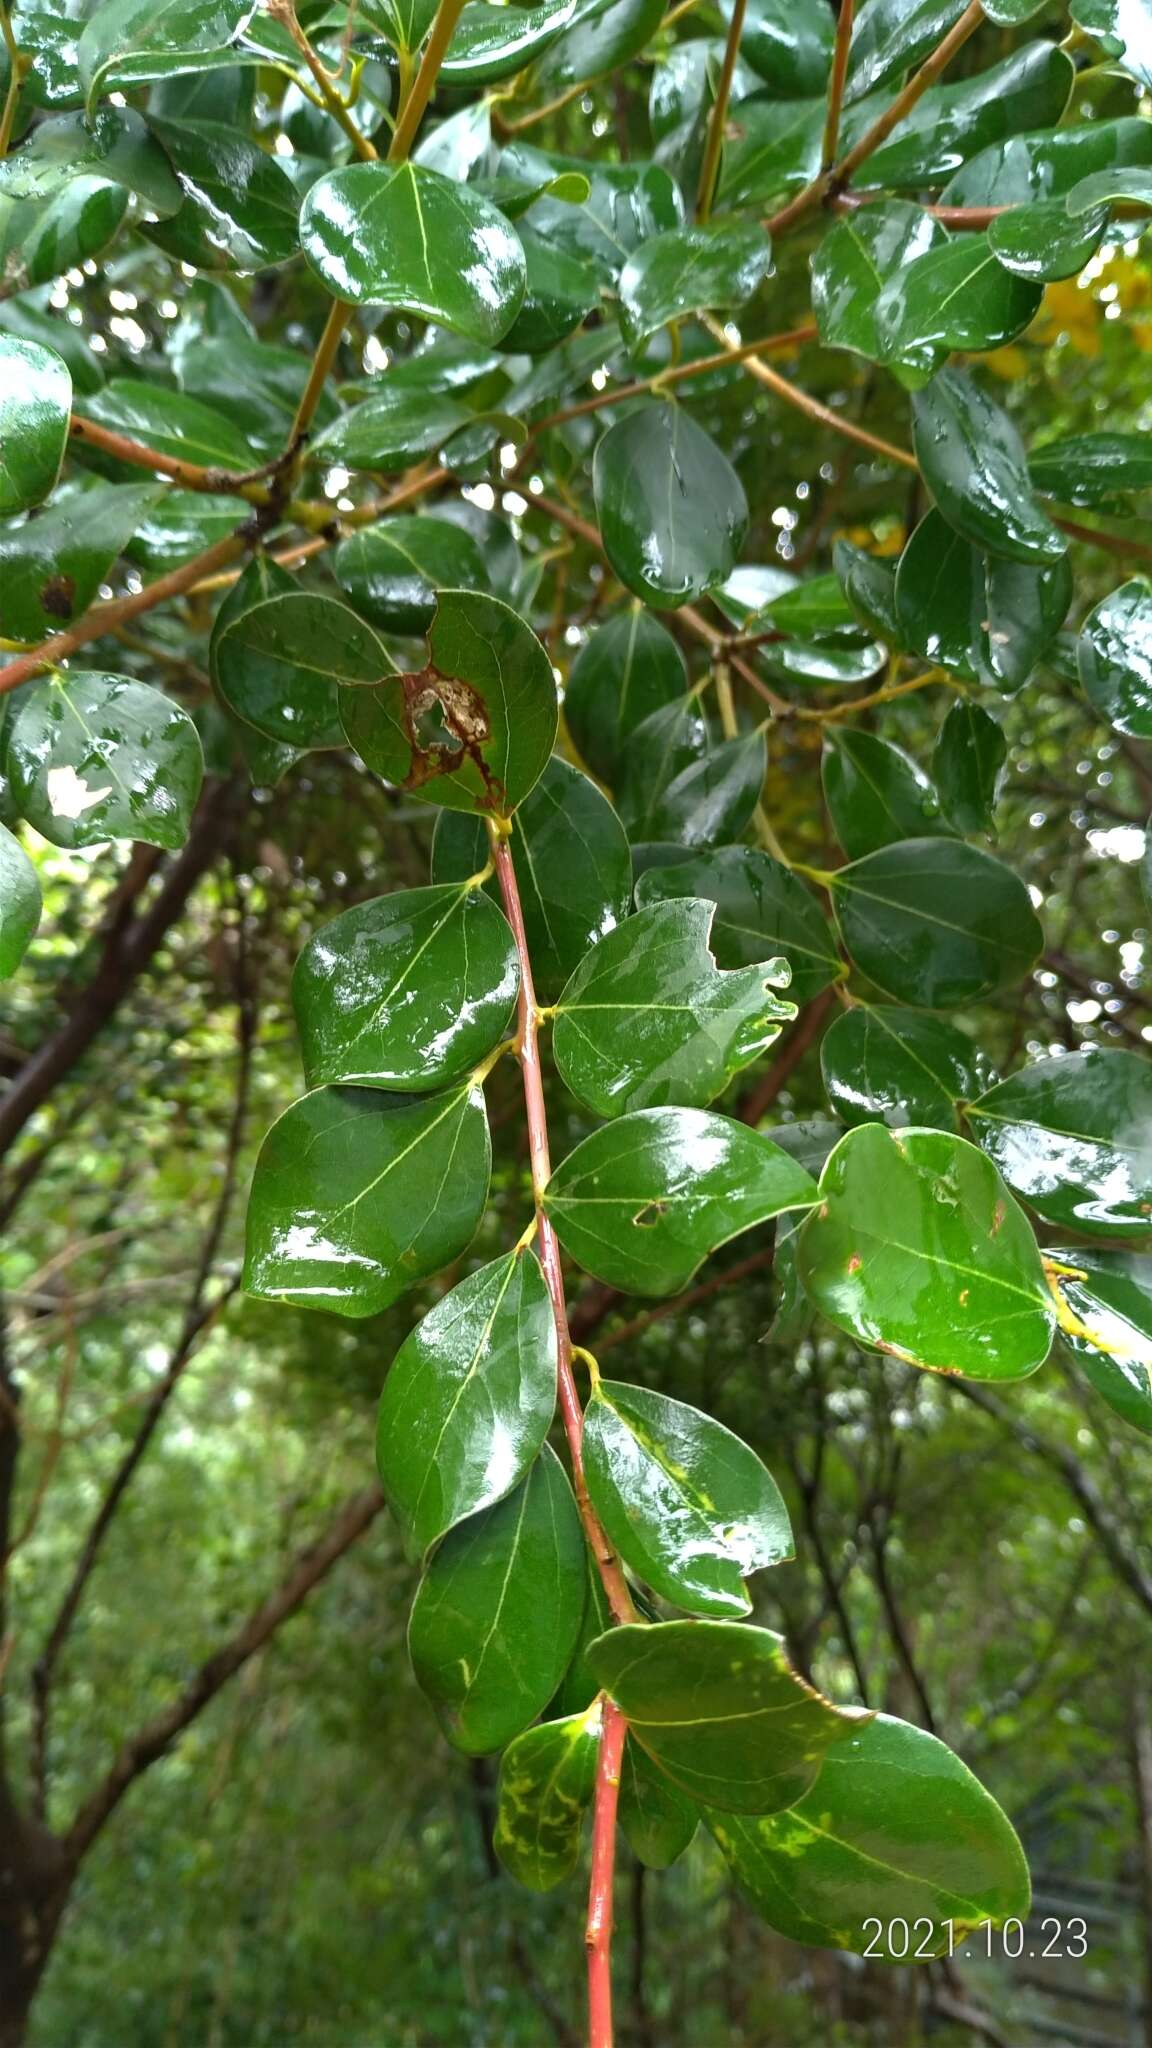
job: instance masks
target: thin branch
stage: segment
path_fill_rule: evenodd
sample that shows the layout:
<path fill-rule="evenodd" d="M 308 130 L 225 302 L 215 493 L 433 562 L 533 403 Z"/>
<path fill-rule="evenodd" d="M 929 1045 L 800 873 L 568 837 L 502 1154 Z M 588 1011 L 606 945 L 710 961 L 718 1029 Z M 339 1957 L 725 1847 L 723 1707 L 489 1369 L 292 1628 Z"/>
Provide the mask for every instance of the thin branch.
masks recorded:
<path fill-rule="evenodd" d="M 530 430 L 529 442 L 546 430 L 604 408 L 655 392 L 689 379 L 742 362 L 749 357 L 775 353 L 788 353 L 817 338 L 818 330 L 814 324 L 808 323 L 761 339 L 734 345 L 726 344 L 723 350 L 663 369 L 649 377 L 626 385 L 608 388 L 536 422 Z"/>
<path fill-rule="evenodd" d="M 854 19 L 854 0 L 840 0 L 832 65 L 829 80 L 827 111 L 822 152 L 822 170 L 829 171 L 835 163 L 839 141 L 840 124 Z"/>
<path fill-rule="evenodd" d="M 256 505 L 266 505 L 270 499 L 270 490 L 260 481 L 277 466 L 274 462 L 244 473 L 196 464 L 168 454 L 111 430 L 79 413 L 73 413 L 70 420 L 70 437 L 81 444 L 93 447 L 123 462 L 155 472 L 194 492 L 237 495 Z"/>
<path fill-rule="evenodd" d="M 440 69 L 464 5 L 464 0 L 440 0 L 415 80 L 404 104 L 400 110 L 388 154 L 389 163 L 401 162 L 407 157 L 434 89 Z"/>
<path fill-rule="evenodd" d="M 347 1501 L 323 1535 L 298 1554 L 282 1584 L 200 1668 L 174 1702 L 146 1723 L 123 1745 L 103 1780 L 79 1810 L 64 1839 L 63 1848 L 73 1871 L 90 1849 L 132 1785 L 169 1750 L 229 1681 L 301 1606 L 309 1594 L 368 1529 L 384 1507 L 384 1495 L 375 1484 Z"/>
<path fill-rule="evenodd" d="M 708 221 L 714 194 L 735 67 L 746 14 L 746 0 L 734 0 L 715 99 L 709 119 L 696 200 L 696 218 L 702 225 Z"/>
<path fill-rule="evenodd" d="M 617 1812 L 622 1759 L 627 1724 L 619 1708 L 607 1697 L 604 1701 L 593 1825 L 590 1887 L 586 1934 L 589 1993 L 589 2048 L 612 2048 L 613 2036 L 611 1956 Z"/>
<path fill-rule="evenodd" d="M 292 0 L 268 0 L 267 13 L 284 26 L 301 54 L 315 82 L 324 107 L 340 127 L 362 161 L 376 161 L 377 153 L 371 142 L 361 134 L 351 117 L 347 103 L 336 88 L 333 79 L 320 60 L 312 44 L 298 22 Z"/>
<path fill-rule="evenodd" d="M 753 354 L 746 359 L 746 366 L 750 374 L 776 395 L 814 421 L 851 440 L 888 460 L 914 471 L 918 468 L 915 456 L 860 427 L 854 422 L 834 412 L 790 383 Z M 705 315 L 703 323 L 717 340 L 724 341 L 724 329 L 709 316 Z"/>

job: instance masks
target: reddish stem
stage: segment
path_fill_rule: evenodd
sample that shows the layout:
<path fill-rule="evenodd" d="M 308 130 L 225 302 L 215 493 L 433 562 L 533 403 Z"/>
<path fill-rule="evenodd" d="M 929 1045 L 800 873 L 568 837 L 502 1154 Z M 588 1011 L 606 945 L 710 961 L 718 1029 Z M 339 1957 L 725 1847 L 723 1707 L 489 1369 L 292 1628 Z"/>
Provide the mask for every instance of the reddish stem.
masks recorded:
<path fill-rule="evenodd" d="M 538 1035 L 539 1017 L 519 889 L 508 838 L 495 824 L 490 831 L 494 863 L 506 914 L 516 942 L 521 976 L 519 1007 L 519 1054 L 522 1070 L 540 1261 L 552 1304 L 557 1340 L 559 1405 L 571 1458 L 574 1490 L 584 1532 L 596 1563 L 614 1621 L 623 1624 L 639 1620 L 621 1566 L 594 1509 L 587 1490 L 582 1455 L 583 1411 L 572 1368 L 572 1351 L 559 1244 L 542 1200 L 552 1172 Z M 589 2048 L 613 2048 L 610 1972 L 616 1813 L 625 1721 L 613 1702 L 605 1698 L 593 1815 L 593 1857 L 587 1928 L 589 2018 Z"/>
<path fill-rule="evenodd" d="M 586 1932 L 589 2003 L 589 2048 L 612 2048 L 613 2034 L 611 1959 L 616 1823 L 622 1757 L 627 1725 L 619 1708 L 606 1698 L 604 1706 L 593 1825 L 591 1874 Z"/>

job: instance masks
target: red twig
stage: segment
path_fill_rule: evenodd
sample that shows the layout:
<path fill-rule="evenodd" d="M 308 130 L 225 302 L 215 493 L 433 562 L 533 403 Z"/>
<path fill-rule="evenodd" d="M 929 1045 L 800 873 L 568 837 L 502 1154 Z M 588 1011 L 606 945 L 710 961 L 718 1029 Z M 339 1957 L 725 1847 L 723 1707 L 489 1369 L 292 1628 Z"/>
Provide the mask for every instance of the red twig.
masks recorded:
<path fill-rule="evenodd" d="M 626 1720 L 613 1702 L 605 1700 L 593 1827 L 591 1873 L 586 1935 L 589 1995 L 589 2048 L 612 2048 L 613 2034 L 611 1959 L 616 1819 L 623 1749 L 627 1728 Z"/>

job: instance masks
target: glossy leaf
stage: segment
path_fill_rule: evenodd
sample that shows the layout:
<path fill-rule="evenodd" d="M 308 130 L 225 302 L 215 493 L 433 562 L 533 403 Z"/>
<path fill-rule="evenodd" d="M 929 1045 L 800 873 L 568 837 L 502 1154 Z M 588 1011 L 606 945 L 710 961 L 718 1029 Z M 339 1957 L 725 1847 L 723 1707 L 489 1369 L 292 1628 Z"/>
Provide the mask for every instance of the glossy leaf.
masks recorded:
<path fill-rule="evenodd" d="M 610 164 L 551 154 L 515 142 L 501 157 L 501 173 L 536 192 L 559 176 L 576 175 L 588 179 L 588 198 L 576 204 L 545 196 L 532 205 L 532 228 L 545 239 L 592 264 L 605 284 L 614 280 L 628 254 L 651 237 L 682 223 L 684 211 L 678 188 L 665 168 L 649 163 Z"/>
<path fill-rule="evenodd" d="M 1152 737 L 1152 588 L 1144 579 L 1133 578 L 1112 592 L 1091 612 L 1080 634 L 1077 657 L 1080 677 L 1086 694 L 1097 710 L 1118 732 L 1144 739 Z"/>
<path fill-rule="evenodd" d="M 904 840 L 838 870 L 831 882 L 832 901 L 843 941 L 854 963 L 878 988 L 898 1002 L 931 1009 L 945 1009 L 979 1000 L 1027 973 L 1043 946 L 1043 933 L 1023 882 L 1004 864 L 963 842 L 943 838 Z"/>
<path fill-rule="evenodd" d="M 991 1065 L 976 1043 L 953 1025 L 916 1011 L 879 1006 L 856 1006 L 838 1015 L 820 1042 L 821 1068 L 830 1106 L 847 1126 L 878 1120 L 897 1130 L 916 1125 L 956 1132 L 958 1106 L 986 1090 L 993 1077 Z"/>
<path fill-rule="evenodd" d="M 332 562 L 336 579 L 359 612 L 381 628 L 398 633 L 425 633 L 434 615 L 438 594 L 445 589 L 485 590 L 489 580 L 481 548 L 469 533 L 437 517 L 417 514 L 400 515 L 354 532 L 339 544 Z"/>
<path fill-rule="evenodd" d="M 603 543 L 609 562 L 627 588 L 659 610 L 689 602 L 731 572 L 743 541 L 748 517 L 747 501 L 738 477 L 718 445 L 682 408 L 667 401 L 646 406 L 611 426 L 597 445 L 593 463 L 593 487 Z"/>
<path fill-rule="evenodd" d="M 0 634 L 31 644 L 56 632 L 87 610 L 108 570 L 148 510 L 160 496 L 160 488 L 152 485 L 120 486 L 102 483 L 86 491 L 63 494 L 34 519 L 0 533 Z"/>
<path fill-rule="evenodd" d="M 513 817 L 510 841 L 538 1000 L 548 1002 L 558 997 L 570 974 L 597 941 L 627 915 L 633 882 L 628 842 L 616 814 L 593 782 L 560 757 L 552 756 L 538 782 Z M 463 880 L 483 866 L 489 850 L 481 821 L 447 812 L 438 820 L 433 842 L 433 875 L 436 880 Z"/>
<path fill-rule="evenodd" d="M 440 1087 L 477 1065 L 507 1032 L 518 994 L 519 974 L 514 938 L 504 916 L 479 888 L 450 886 L 398 891 L 348 910 L 316 932 L 298 959 L 293 979 L 293 995 L 307 1084 L 349 1083 L 423 1092 Z"/>
<path fill-rule="evenodd" d="M 225 49 L 235 41 L 252 9 L 248 0 L 105 0 L 104 0 L 90 16 L 80 36 L 77 51 L 78 71 L 91 99 L 102 91 L 164 77 L 178 67 L 198 70 L 208 54 Z"/>
<path fill-rule="evenodd" d="M 306 256 L 329 292 L 352 304 L 381 304 L 418 315 L 483 344 L 499 340 L 516 316 L 524 296 L 526 277 L 524 254 L 516 232 L 486 199 L 434 171 L 415 165 L 355 164 L 328 174 L 310 188 L 300 217 L 300 242 Z"/>
<path fill-rule="evenodd" d="M 989 1090 L 968 1111 L 973 1132 L 1014 1191 L 1045 1220 L 1088 1236 L 1136 1237 L 1152 1232 L 1152 1151 L 1147 1140 L 1152 1118 L 1152 1066 L 1147 1059 L 1126 1049 L 1094 1049 L 1042 1059 Z"/>
<path fill-rule="evenodd" d="M 0 268 L 7 290 L 21 290 L 50 281 L 96 257 L 115 237 L 124 221 L 130 199 L 125 191 L 101 178 L 83 176 L 44 200 L 15 200 L 0 195 Z"/>
<path fill-rule="evenodd" d="M 767 750 L 764 732 L 753 732 L 709 746 L 703 757 L 684 766 L 660 791 L 647 815 L 646 825 L 656 839 L 672 839 L 695 851 L 737 838 L 749 824 L 762 794 L 767 768 Z"/>
<path fill-rule="evenodd" d="M 172 257 L 200 268 L 252 272 L 286 262 L 297 254 L 299 202 L 294 184 L 276 160 L 225 124 L 166 121 L 152 117 L 149 124 L 174 167 L 184 197 L 177 212 L 147 228 L 147 237 Z"/>
<path fill-rule="evenodd" d="M 951 528 L 934 510 L 917 526 L 898 563 L 895 594 L 898 623 L 905 646 L 962 678 L 1008 692 L 1019 689 L 1047 650 L 1063 622 L 1071 597 L 1071 574 L 1066 558 L 1042 567 L 986 554 Z"/>
<path fill-rule="evenodd" d="M 521 222 L 518 229 L 526 267 L 525 295 L 519 312 L 504 337 L 502 346 L 511 352 L 546 353 L 581 324 L 587 315 L 599 305 L 600 283 L 593 266 L 535 233 L 530 222 Z"/>
<path fill-rule="evenodd" d="M 665 791 L 682 773 L 705 758 L 712 744 L 709 729 L 701 711 L 698 692 L 674 700 L 639 723 L 624 754 L 615 795 L 620 814 L 634 841 L 639 842 L 657 838 L 653 823 Z"/>
<path fill-rule="evenodd" d="M 939 799 L 928 778 L 903 750 L 874 734 L 847 727 L 829 727 L 825 742 L 822 773 L 824 792 L 833 829 L 850 861 L 902 840 L 946 833 L 949 829 L 940 814 Z"/>
<path fill-rule="evenodd" d="M 771 98 L 749 98 L 731 110 L 726 126 L 719 195 L 726 205 L 765 204 L 785 193 L 803 186 L 819 172 L 825 109 L 823 99 L 806 98 L 782 101 Z"/>
<path fill-rule="evenodd" d="M 684 658 L 673 636 L 635 601 L 598 628 L 581 649 L 573 665 L 564 693 L 564 718 L 581 755 L 595 774 L 612 781 L 620 766 L 624 745 L 646 717 L 683 697 L 689 685 Z"/>
<path fill-rule="evenodd" d="M 554 1053 L 560 1076 L 580 1100 L 600 1116 L 673 1104 L 705 1108 L 736 1073 L 773 1043 L 797 1009 L 772 991 L 788 987 L 788 970 L 780 959 L 728 972 L 718 970 L 708 946 L 715 909 L 706 901 L 659 902 L 626 919 L 596 944 L 566 985 L 555 1012 Z"/>
<path fill-rule="evenodd" d="M 904 0 L 872 0 L 862 11 L 853 31 L 848 71 L 848 102 L 858 100 L 896 75 L 918 64 L 942 40 L 964 11 L 964 0 Z"/>
<path fill-rule="evenodd" d="M 388 1373 L 377 1421 L 377 1466 L 386 1495 L 414 1554 L 423 1555 L 463 1519 L 502 1500 L 523 1480 L 547 1437 L 556 1402 L 556 1336 L 550 1297 L 534 1253 L 520 1249 L 473 1272 L 442 1297 L 402 1345 Z"/>
<path fill-rule="evenodd" d="M 873 314 L 883 361 L 928 376 L 951 350 L 991 351 L 1014 339 L 1029 323 L 1040 305 L 1041 286 L 1010 273 L 1000 264 L 985 235 L 969 233 L 932 248 L 888 279 L 876 300 Z"/>
<path fill-rule="evenodd" d="M 109 106 L 99 109 L 91 118 L 72 113 L 40 124 L 22 147 L 0 163 L 0 194 L 18 200 L 48 199 L 79 176 L 99 177 L 133 192 L 160 218 L 176 211 L 182 200 L 181 188 L 167 156 L 137 111 Z"/>
<path fill-rule="evenodd" d="M 343 735 L 340 719 L 341 685 L 370 687 L 393 670 L 392 659 L 374 631 L 348 607 L 325 595 L 296 590 L 277 593 L 241 612 L 213 636 L 212 668 L 221 698 L 237 716 L 273 740 L 302 747 L 341 745 Z"/>
<path fill-rule="evenodd" d="M 71 671 L 36 685 L 21 706 L 7 743 L 7 760 L 14 796 L 23 816 L 51 843 L 71 850 L 122 837 L 174 850 L 183 844 L 203 778 L 203 753 L 195 725 L 179 706 L 149 686 L 113 673 Z"/>
<path fill-rule="evenodd" d="M 1074 506 L 1106 505 L 1116 498 L 1152 489 L 1152 437 L 1142 434 L 1099 433 L 1070 436 L 1047 444 L 1029 455 L 1029 469 L 1034 487 L 1044 494 Z"/>
<path fill-rule="evenodd" d="M 42 905 L 41 887 L 35 868 L 18 841 L 6 827 L 0 824 L 0 979 L 9 979 L 20 964 L 39 925 Z"/>
<path fill-rule="evenodd" d="M 746 9 L 740 41 L 741 54 L 760 77 L 782 95 L 820 94 L 824 89 L 831 61 L 835 27 L 820 0 L 751 0 Z M 725 0 L 720 10 L 727 24 L 733 13 L 732 0 Z"/>
<path fill-rule="evenodd" d="M 1015 1380 L 1027 1376 L 1043 1362 L 1051 1345 L 1054 1314 L 1033 1232 L 991 1162 L 974 1146 L 949 1133 L 916 1129 L 895 1133 L 872 1121 L 849 1132 L 833 1150 L 820 1179 L 820 1206 L 805 1220 L 798 1238 L 798 1270 L 807 1295 L 828 1319 L 860 1341 L 927 1370 L 985 1380 Z"/>
<path fill-rule="evenodd" d="M 999 723 L 982 707 L 963 697 L 952 705 L 944 721 L 932 755 L 932 774 L 944 814 L 957 831 L 963 834 L 987 832 L 992 828 L 994 809 L 1008 753 L 1007 740 Z"/>
<path fill-rule="evenodd" d="M 573 1874 L 578 1861 L 585 1813 L 593 1801 L 603 1711 L 598 1701 L 582 1713 L 528 1729 L 510 1745 L 501 1762 L 493 1845 L 504 1867 L 519 1882 L 538 1892 L 549 1891 Z"/>
<path fill-rule="evenodd" d="M 868 159 L 866 180 L 890 187 L 919 188 L 949 177 L 963 161 L 1016 132 L 1055 124 L 1065 113 L 1076 72 L 1068 54 L 1047 39 L 1026 43 L 1001 61 L 966 78 L 937 85 L 922 96 L 900 125 L 900 130 Z"/>
<path fill-rule="evenodd" d="M 244 473 L 253 467 L 252 447 L 237 425 L 224 415 L 185 394 L 136 378 L 115 378 L 84 401 L 83 416 L 163 454 L 193 464 Z"/>
<path fill-rule="evenodd" d="M 786 1660 L 782 1639 L 768 1630 L 730 1621 L 676 1622 L 615 1628 L 590 1645 L 589 1659 L 596 1678 L 627 1716 L 630 1733 L 678 1786 L 695 1798 L 728 1811 L 765 1814 L 793 1804 L 813 1780 L 830 1748 L 850 1737 L 859 1717 L 841 1713 L 800 1679 Z"/>
<path fill-rule="evenodd" d="M 1047 1252 L 1054 1285 L 1072 1317 L 1061 1322 L 1061 1337 L 1073 1354 L 1084 1377 L 1118 1416 L 1143 1433 L 1152 1436 L 1152 1258 L 1125 1251 L 1098 1251 L 1076 1248 Z"/>
<path fill-rule="evenodd" d="M 892 645 L 899 645 L 901 636 L 896 616 L 895 595 L 895 567 L 891 562 L 869 553 L 844 540 L 837 540 L 833 548 L 833 561 L 847 598 L 857 617 L 872 630 L 881 633 Z"/>
<path fill-rule="evenodd" d="M 350 468 L 390 471 L 411 466 L 422 456 L 438 452 L 453 435 L 471 423 L 474 414 L 454 397 L 386 385 L 329 426 L 313 445 L 317 455 Z M 367 538 L 377 529 L 368 528 Z"/>
<path fill-rule="evenodd" d="M 1000 263 L 1013 274 L 1042 283 L 1069 278 L 1078 274 L 1099 247 L 1108 225 L 1108 210 L 1103 205 L 1075 221 L 1069 218 L 1064 202 L 1058 198 L 1014 209 L 992 220 L 989 226 L 989 244 Z"/>
<path fill-rule="evenodd" d="M 73 381 L 61 357 L 36 343 L 0 332 L 0 517 L 17 513 L 47 498 L 55 485 L 67 446 Z"/>
<path fill-rule="evenodd" d="M 410 1617 L 408 1647 L 417 1680 L 432 1702 L 444 1733 L 455 1747 L 472 1756 L 493 1753 L 523 1731 L 546 1706 L 564 1672 L 577 1639 L 584 1606 L 583 1534 L 569 1483 L 555 1455 L 545 1446 L 525 1480 L 504 1500 L 473 1515 L 447 1535 L 427 1565 Z"/>
<path fill-rule="evenodd" d="M 346 736 L 372 770 L 424 801 L 483 815 L 509 816 L 537 782 L 551 755 L 558 719 L 555 682 L 546 651 L 526 623 L 506 605 L 482 592 L 441 592 L 427 636 L 428 662 L 424 669 L 343 693 L 342 714 Z"/>
<path fill-rule="evenodd" d="M 605 76 L 638 54 L 652 38 L 664 15 L 664 0 L 593 0 L 578 8 L 573 20 L 535 66 L 532 82 L 533 90 L 548 98 L 559 95 L 576 84 Z"/>
<path fill-rule="evenodd" d="M 467 1248 L 485 1206 L 490 1164 L 490 1144 L 482 1091 L 466 1082 L 441 1095 L 397 1102 L 375 1088 L 325 1087 L 310 1092 L 285 1111 L 266 1136 L 257 1161 L 249 1205 L 244 1285 L 250 1294 L 356 1318 L 380 1313 L 422 1277 L 437 1271 Z"/>
<path fill-rule="evenodd" d="M 584 1459 L 591 1500 L 614 1548 L 631 1570 L 660 1596 L 692 1613 L 725 1617 L 752 1611 L 744 1579 L 793 1555 L 792 1533 L 782 1496 L 759 1457 L 736 1436 L 703 1412 L 649 1389 L 601 1379 L 595 1386 L 585 1416 Z"/>
<path fill-rule="evenodd" d="M 903 1960 L 901 1929 L 915 1927 L 920 1955 L 948 1956 L 969 1932 L 1028 1917 L 1031 1888 L 1023 1850 L 1005 1814 L 958 1757 L 925 1729 L 882 1715 L 852 1730 L 828 1755 L 816 1785 L 788 1811 L 757 1820 L 710 1814 L 708 1822 L 743 1892 L 774 1928 L 796 1942 Z"/>
<path fill-rule="evenodd" d="M 635 1857 L 648 1868 L 662 1870 L 670 1867 L 689 1846 L 698 1828 L 698 1811 L 656 1767 L 636 1742 L 626 1740 L 622 1763 L 618 1821 Z"/>
<path fill-rule="evenodd" d="M 912 399 L 913 441 L 922 476 L 948 523 L 987 552 L 1030 563 L 1048 563 L 1065 555 L 1067 542 L 1033 499 L 1023 444 L 1010 418 L 971 379 L 956 371 L 942 370 Z"/>
<path fill-rule="evenodd" d="M 764 230 L 752 222 L 727 222 L 712 228 L 688 227 L 653 239 L 633 254 L 623 268 L 618 284 L 622 327 L 627 344 L 634 349 L 666 324 L 701 310 L 736 308 L 753 295 L 771 268 L 771 242 Z"/>
<path fill-rule="evenodd" d="M 451 38 L 440 75 L 447 84 L 489 84 L 522 70 L 533 58 L 552 44 L 577 11 L 576 0 L 544 0 L 542 5 L 516 8 L 510 15 L 506 6 L 489 4 L 489 0 L 468 0 Z"/>
<path fill-rule="evenodd" d="M 971 158 L 956 171 L 941 195 L 946 204 L 964 206 L 1005 205 L 1015 209 L 1067 195 L 1086 176 L 1111 166 L 1152 163 L 1152 139 L 1145 119 L 1125 118 L 1117 120 L 1095 120 L 1015 135 Z"/>
<path fill-rule="evenodd" d="M 657 866 L 641 876 L 636 893 L 638 906 L 686 896 L 708 898 L 717 905 L 710 941 L 719 967 L 732 970 L 783 955 L 792 971 L 788 994 L 800 1005 L 806 1003 L 840 974 L 841 966 L 833 935 L 813 895 L 800 878 L 764 853 L 744 847 L 728 847 L 669 866 Z"/>
<path fill-rule="evenodd" d="M 769 1139 L 728 1118 L 696 1109 L 651 1109 L 628 1115 L 586 1137 L 554 1170 L 543 1203 L 567 1252 L 594 1277 L 630 1292 L 656 1296 L 674 1293 L 687 1286 L 703 1258 L 733 1237 L 787 1210 L 807 1207 L 816 1197 L 811 1177 Z"/>

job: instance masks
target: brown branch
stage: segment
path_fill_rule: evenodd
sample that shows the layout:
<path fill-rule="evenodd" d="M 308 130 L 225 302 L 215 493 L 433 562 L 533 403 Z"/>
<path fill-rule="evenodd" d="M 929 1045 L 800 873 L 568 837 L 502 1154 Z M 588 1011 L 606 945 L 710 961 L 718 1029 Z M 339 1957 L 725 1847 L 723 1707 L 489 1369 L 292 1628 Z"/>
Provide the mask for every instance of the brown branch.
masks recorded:
<path fill-rule="evenodd" d="M 75 998 L 62 1025 L 24 1065 L 0 1101 L 0 1158 L 61 1081 L 84 1055 L 150 963 L 166 935 L 182 913 L 193 890 L 220 853 L 230 824 L 236 795 L 236 784 L 213 782 L 205 788 L 185 846 L 168 867 L 149 906 L 128 924 L 120 924 L 106 945 L 93 978 Z"/>
<path fill-rule="evenodd" d="M 777 396 L 812 420 L 853 441 L 888 460 L 911 470 L 919 468 L 913 454 L 871 433 L 845 417 L 836 413 L 790 383 L 755 355 L 746 359 L 746 367 L 754 378 Z M 706 314 L 702 322 L 717 340 L 724 340 L 724 328 Z"/>
<path fill-rule="evenodd" d="M 374 1485 L 347 1500 L 324 1534 L 298 1554 L 283 1582 L 199 1669 L 176 1699 L 125 1742 L 99 1786 L 79 1810 L 62 1843 L 73 1874 L 132 1785 L 167 1752 L 227 1683 L 302 1605 L 309 1594 L 369 1528 L 385 1504 L 380 1487 Z"/>
<path fill-rule="evenodd" d="M 733 9 L 729 22 L 717 91 L 709 119 L 696 197 L 696 218 L 702 225 L 708 221 L 714 194 L 735 67 L 746 14 L 746 0 L 734 0 Z"/>
<path fill-rule="evenodd" d="M 832 65 L 829 82 L 827 111 L 822 152 L 822 170 L 829 171 L 835 163 L 839 140 L 840 123 L 855 11 L 854 0 L 840 0 Z"/>
<path fill-rule="evenodd" d="M 238 920 L 237 1017 L 238 1056 L 234 1101 L 226 1138 L 224 1168 L 218 1195 L 204 1239 L 181 1327 L 164 1373 L 152 1389 L 133 1438 L 116 1469 L 91 1522 L 62 1601 L 32 1672 L 33 1724 L 30 1744 L 34 1810 L 43 1815 L 47 1797 L 50 1696 L 56 1669 L 105 1540 L 131 1482 L 143 1460 L 169 1402 L 190 1360 L 240 1284 L 237 1277 L 209 1302 L 205 1298 L 233 1198 L 247 1113 L 255 1023 L 251 993 L 247 984 L 242 911 Z"/>
<path fill-rule="evenodd" d="M 194 492 L 238 495 L 257 505 L 269 503 L 270 491 L 260 482 L 278 465 L 271 463 L 242 474 L 225 468 L 200 465 L 163 453 L 74 412 L 70 422 L 70 438 L 85 446 L 91 446 L 127 464 L 147 469 L 167 478 Z"/>

